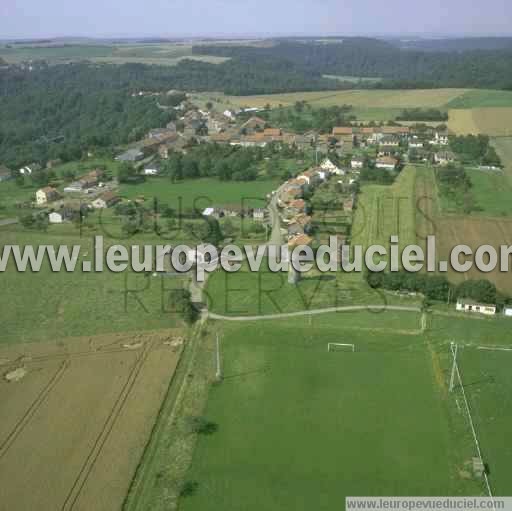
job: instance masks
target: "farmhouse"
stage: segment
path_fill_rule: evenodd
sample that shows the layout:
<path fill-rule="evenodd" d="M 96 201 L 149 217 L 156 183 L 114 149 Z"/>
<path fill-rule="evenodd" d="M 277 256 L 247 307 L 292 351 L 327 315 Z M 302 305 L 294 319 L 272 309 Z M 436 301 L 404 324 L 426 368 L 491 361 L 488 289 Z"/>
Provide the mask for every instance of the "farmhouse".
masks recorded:
<path fill-rule="evenodd" d="M 93 208 L 98 209 L 103 209 L 111 207 L 122 200 L 112 192 L 105 192 L 105 193 L 93 201 L 92 204 Z"/>
<path fill-rule="evenodd" d="M 144 153 L 139 149 L 130 149 L 115 157 L 116 161 L 129 162 L 135 162 L 140 160 L 144 158 Z"/>
<path fill-rule="evenodd" d="M 259 117 L 253 116 L 248 120 L 241 126 L 240 131 L 243 134 L 249 134 L 253 133 L 257 131 L 261 131 L 264 129 L 266 122 L 265 120 Z"/>
<path fill-rule="evenodd" d="M 456 306 L 456 310 L 460 311 L 484 314 L 487 315 L 496 315 L 496 305 L 476 303 L 477 302 L 458 300 Z"/>
<path fill-rule="evenodd" d="M 390 156 L 384 156 L 379 158 L 376 161 L 376 168 L 391 170 L 394 170 L 397 166 L 399 161 L 395 158 Z"/>
<path fill-rule="evenodd" d="M 351 160 L 351 168 L 354 169 L 362 169 L 365 163 L 363 158 L 359 157 L 353 157 Z"/>
<path fill-rule="evenodd" d="M 344 175 L 345 171 L 339 168 L 328 158 L 327 158 L 320 164 L 320 168 L 325 171 L 331 174 L 340 175 Z"/>
<path fill-rule="evenodd" d="M 75 181 L 66 186 L 63 191 L 66 193 L 77 193 L 82 192 L 82 183 L 79 181 Z"/>
<path fill-rule="evenodd" d="M 36 203 L 39 205 L 43 205 L 56 200 L 60 197 L 56 189 L 50 186 L 43 188 L 36 191 Z"/>
<path fill-rule="evenodd" d="M 454 153 L 450 151 L 442 151 L 444 152 L 439 152 L 434 154 L 434 162 L 440 165 L 447 165 L 451 163 L 455 162 L 456 158 Z"/>
<path fill-rule="evenodd" d="M 434 145 L 440 145 L 445 146 L 449 145 L 449 140 L 448 133 L 446 132 L 438 132 L 438 130 L 435 134 L 434 139 L 433 139 L 429 142 Z"/>

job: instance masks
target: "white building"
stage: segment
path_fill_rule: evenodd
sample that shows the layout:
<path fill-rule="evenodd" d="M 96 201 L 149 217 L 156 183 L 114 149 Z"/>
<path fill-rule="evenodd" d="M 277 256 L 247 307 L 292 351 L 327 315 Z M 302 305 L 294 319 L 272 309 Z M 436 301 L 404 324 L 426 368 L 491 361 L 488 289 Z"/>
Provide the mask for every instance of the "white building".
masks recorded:
<path fill-rule="evenodd" d="M 378 158 L 376 161 L 376 168 L 389 170 L 393 170 L 397 167 L 398 163 L 396 159 L 392 157 L 384 156 L 385 157 Z"/>
<path fill-rule="evenodd" d="M 52 224 L 58 224 L 63 223 L 63 215 L 57 212 L 53 212 L 48 215 L 49 223 Z"/>
<path fill-rule="evenodd" d="M 478 313 L 486 315 L 496 315 L 496 305 L 488 304 L 483 304 L 470 301 L 466 301 L 458 300 L 456 306 L 456 310 L 465 312 Z"/>
<path fill-rule="evenodd" d="M 343 171 L 334 164 L 330 159 L 327 158 L 321 163 L 320 168 L 323 170 L 331 174 L 340 175 L 344 175 L 344 171 Z"/>
<path fill-rule="evenodd" d="M 354 169 L 362 169 L 364 165 L 364 160 L 361 158 L 357 158 L 357 157 L 351 159 L 351 168 Z"/>

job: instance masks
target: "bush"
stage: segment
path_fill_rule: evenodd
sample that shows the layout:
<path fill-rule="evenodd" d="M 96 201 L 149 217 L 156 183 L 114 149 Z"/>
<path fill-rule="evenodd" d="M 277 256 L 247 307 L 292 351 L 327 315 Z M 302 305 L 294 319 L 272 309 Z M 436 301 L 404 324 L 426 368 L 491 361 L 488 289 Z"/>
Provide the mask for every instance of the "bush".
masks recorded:
<path fill-rule="evenodd" d="M 186 420 L 186 429 L 188 433 L 195 434 L 209 435 L 215 433 L 218 429 L 218 425 L 215 423 L 206 419 L 206 418 L 200 416 L 198 417 L 188 417 Z"/>
<path fill-rule="evenodd" d="M 180 497 L 189 497 L 194 495 L 197 491 L 199 485 L 197 481 L 193 481 L 189 480 L 190 481 L 185 481 L 181 486 L 180 491 L 179 493 Z"/>

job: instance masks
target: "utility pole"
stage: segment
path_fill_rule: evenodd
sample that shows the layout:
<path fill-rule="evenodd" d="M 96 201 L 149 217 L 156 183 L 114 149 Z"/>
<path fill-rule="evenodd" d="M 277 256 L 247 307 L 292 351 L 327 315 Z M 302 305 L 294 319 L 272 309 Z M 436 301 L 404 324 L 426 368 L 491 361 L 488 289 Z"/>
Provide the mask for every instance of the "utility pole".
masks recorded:
<path fill-rule="evenodd" d="M 221 381 L 222 379 L 221 363 L 220 350 L 220 342 L 218 334 L 216 334 L 216 377 L 217 381 Z"/>
<path fill-rule="evenodd" d="M 455 374 L 457 367 L 457 362 L 458 344 L 452 342 L 450 346 L 451 346 L 451 349 L 453 357 L 453 362 L 451 374 L 449 391 L 453 393 L 455 378 Z"/>

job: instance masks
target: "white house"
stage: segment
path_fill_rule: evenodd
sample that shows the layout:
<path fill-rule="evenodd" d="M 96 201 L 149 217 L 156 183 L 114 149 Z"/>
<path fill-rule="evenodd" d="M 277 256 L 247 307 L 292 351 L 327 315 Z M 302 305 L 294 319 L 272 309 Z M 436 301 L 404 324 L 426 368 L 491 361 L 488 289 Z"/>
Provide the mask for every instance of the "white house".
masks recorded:
<path fill-rule="evenodd" d="M 356 157 L 351 159 L 351 168 L 354 169 L 362 169 L 364 165 L 364 159 L 362 158 Z"/>
<path fill-rule="evenodd" d="M 52 212 L 48 215 L 49 223 L 52 224 L 58 224 L 63 223 L 63 217 L 61 213 L 56 212 Z"/>
<path fill-rule="evenodd" d="M 144 167 L 144 175 L 149 176 L 155 176 L 159 174 L 160 170 L 160 169 L 159 165 L 155 164 L 150 164 Z"/>
<path fill-rule="evenodd" d="M 329 158 L 327 158 L 321 163 L 320 168 L 323 170 L 330 173 L 330 174 L 343 175 L 345 171 L 343 171 L 336 166 Z"/>
<path fill-rule="evenodd" d="M 398 160 L 392 157 L 388 156 L 384 156 L 382 157 L 377 159 L 376 162 L 376 168 L 390 170 L 394 170 L 398 164 Z"/>
<path fill-rule="evenodd" d="M 437 132 L 436 131 L 434 139 L 429 143 L 436 145 L 440 145 L 445 146 L 449 145 L 449 142 L 448 133 Z"/>
<path fill-rule="evenodd" d="M 422 148 L 424 147 L 424 143 L 423 140 L 419 139 L 418 137 L 414 136 L 409 141 L 409 148 Z"/>
<path fill-rule="evenodd" d="M 512 307 L 505 307 L 503 311 L 504 315 L 508 317 L 512 317 Z"/>
<path fill-rule="evenodd" d="M 223 115 L 231 120 L 235 120 L 236 116 L 234 112 L 230 110 L 225 110 L 223 113 Z"/>
<path fill-rule="evenodd" d="M 450 151 L 443 151 L 434 154 L 434 162 L 440 165 L 447 165 L 450 163 L 454 162 L 456 158 L 454 153 Z"/>
<path fill-rule="evenodd" d="M 496 315 L 496 305 L 488 304 L 482 304 L 470 301 L 458 300 L 456 306 L 456 310 L 466 312 L 478 313 L 486 315 Z"/>

